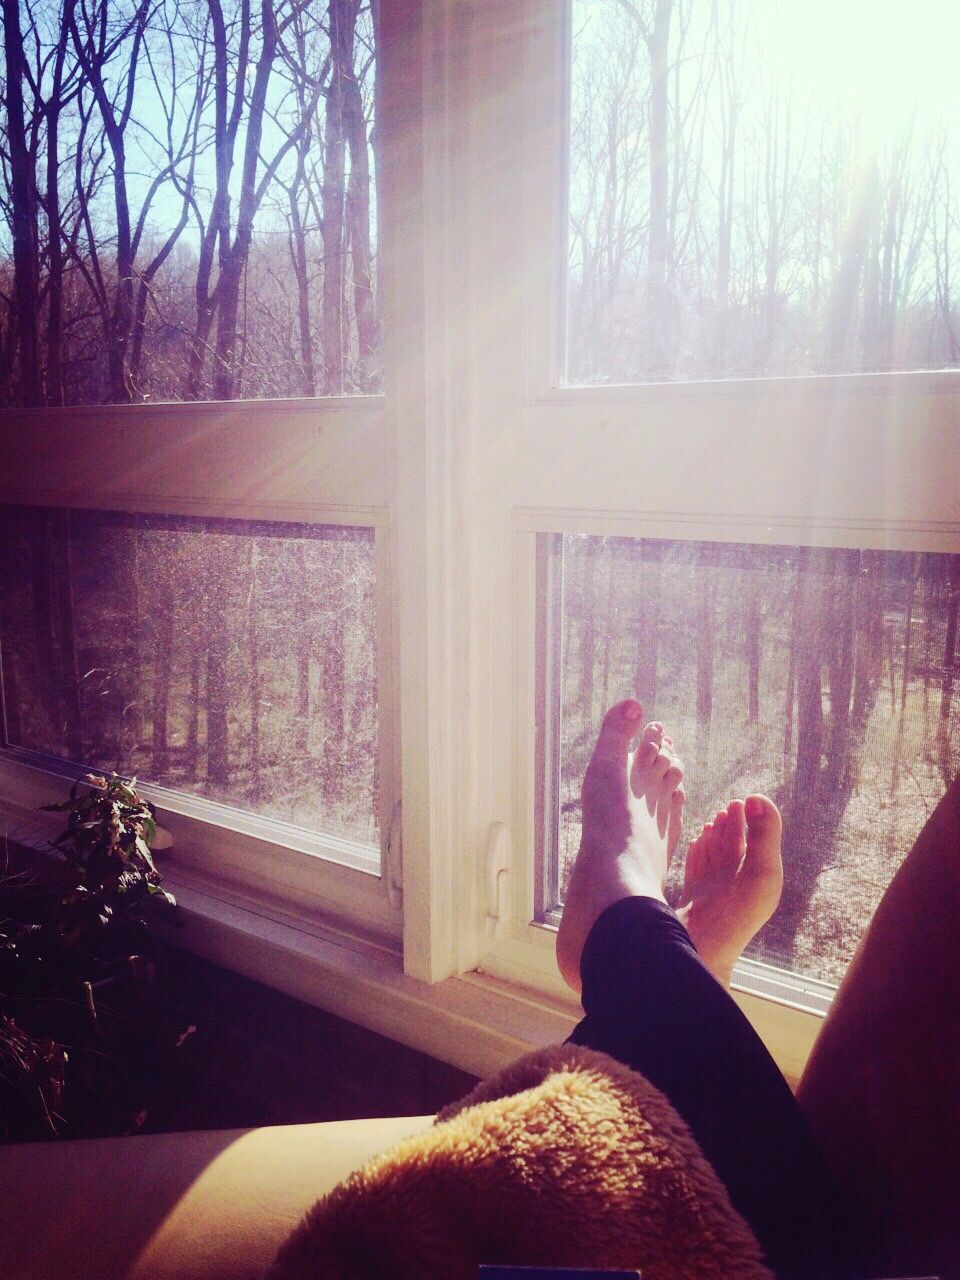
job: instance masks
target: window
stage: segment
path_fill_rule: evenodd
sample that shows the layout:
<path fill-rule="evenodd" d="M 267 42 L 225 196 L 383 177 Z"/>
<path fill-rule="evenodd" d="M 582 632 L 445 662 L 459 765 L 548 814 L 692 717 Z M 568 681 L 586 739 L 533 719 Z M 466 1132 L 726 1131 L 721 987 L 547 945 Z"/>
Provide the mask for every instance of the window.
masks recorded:
<path fill-rule="evenodd" d="M 0 363 L 0 405 L 60 405 L 355 394 L 381 390 L 380 303 L 377 268 L 376 46 L 372 5 L 349 0 L 320 5 L 288 0 L 253 6 L 230 0 L 182 6 L 174 0 L 90 0 L 64 7 L 45 0 L 24 0 L 19 7 L 19 29 L 7 43 L 7 80 L 18 88 L 5 102 L 7 148 L 0 169 L 0 323 L 11 357 Z"/>
<path fill-rule="evenodd" d="M 400 935 L 397 734 L 391 528 L 392 444 L 383 402 L 382 307 L 378 254 L 381 88 L 377 6 L 353 1 L 159 4 L 21 0 L 7 53 L 0 164 L 0 501 L 9 504 L 12 538 L 3 553 L 4 750 L 0 755 L 0 794 L 7 805 L 53 799 L 78 764 L 137 772 L 175 838 L 167 870 L 254 910 L 331 917 L 395 947 Z"/>
<path fill-rule="evenodd" d="M 873 204 L 840 360 L 822 360 L 831 287 L 837 293 L 837 240 L 811 245 L 810 183 L 821 167 L 809 139 L 802 165 L 784 114 L 782 84 L 751 43 L 773 30 L 744 0 L 272 4 L 281 33 L 265 95 L 258 182 L 286 146 L 263 191 L 242 273 L 235 329 L 218 293 L 202 353 L 202 389 L 183 393 L 199 314 L 234 261 L 216 245 L 207 294 L 194 274 L 217 175 L 208 166 L 213 137 L 205 98 L 196 143 L 164 174 L 159 216 L 183 199 L 190 156 L 198 156 L 186 224 L 155 273 L 143 333 L 143 379 L 111 392 L 110 317 L 116 303 L 113 155 L 75 40 L 64 52 L 60 154 L 99 167 L 91 235 L 73 202 L 76 166 L 60 165 L 66 239 L 46 233 L 46 194 L 37 211 L 38 306 L 6 302 L 30 281 L 3 240 L 0 499 L 17 517 L 103 546 L 124 545 L 159 567 L 144 589 L 191 601 L 196 582 L 161 565 L 201 563 L 227 545 L 239 582 L 210 580 L 225 601 L 227 779 L 212 777 L 202 703 L 190 694 L 196 650 L 171 646 L 166 733 L 162 729 L 169 620 L 141 607 L 138 679 L 146 685 L 130 766 L 157 771 L 174 840 L 168 867 L 204 878 L 200 944 L 220 960 L 483 1072 L 529 1041 L 531 1018 L 561 1035 L 576 1011 L 555 970 L 551 913 L 561 896 L 563 840 L 574 840 L 575 776 L 601 701 L 637 692 L 680 717 L 690 770 L 692 818 L 728 786 L 788 788 L 813 751 L 800 750 L 799 704 L 774 756 L 773 707 L 786 712 L 790 656 L 819 655 L 824 735 L 835 718 L 832 654 L 792 644 L 794 596 L 818 616 L 841 612 L 840 597 L 855 601 L 854 654 L 883 638 L 860 784 L 889 785 L 905 689 L 896 853 L 883 845 L 884 876 L 957 760 L 950 631 L 960 540 L 958 374 L 950 345 L 955 310 L 947 252 L 957 215 L 919 115 L 892 238 Z M 35 604 L 20 533 L 4 574 L 19 573 L 0 801 L 48 778 L 36 753 L 65 751 L 63 720 L 30 708 L 47 679 L 23 652 Z M 855 920 L 800 912 L 801 948 L 766 938 L 751 981 L 783 1001 L 822 1007 L 880 882 L 860 886 Z M 648 309 L 650 210 L 647 50 L 630 11 L 670 10 L 665 317 L 651 328 Z M 177 54 L 175 137 L 183 137 L 196 79 L 178 46 L 209 32 L 215 53 L 213 0 L 187 9 L 160 4 L 137 63 L 129 141 L 160 118 Z M 304 745 L 297 600 L 313 637 L 305 759 L 311 782 L 300 800 L 279 780 L 254 800 L 245 770 Z M 63 244 L 65 411 L 46 337 L 36 336 L 40 399 L 27 393 L 22 318 L 49 332 L 51 245 Z M 327 798 L 333 666 L 368 673 L 342 703 L 363 745 Z M 774 174 L 797 182 L 769 293 L 756 192 Z M 733 754 L 722 723 L 736 691 L 756 697 L 758 766 L 773 772 L 752 783 Z M 749 1010 L 798 1070 L 816 1018 L 756 999 Z M 709 717 L 696 711 L 696 659 L 680 660 L 705 594 L 716 641 Z M 726 207 L 730 268 L 724 307 L 717 305 L 724 105 L 741 99 Z M 127 599 L 124 567 L 93 584 L 74 559 L 77 651 L 93 643 L 85 598 Z M 110 5 L 107 25 L 112 89 L 128 84 L 135 10 Z M 656 686 L 635 688 L 641 609 L 659 586 Z M 242 98 L 230 187 L 232 219 L 225 246 L 239 231 L 240 178 L 253 96 Z M 37 118 L 37 198 L 45 192 L 48 118 L 23 70 L 24 118 Z M 760 146 L 778 84 L 791 161 Z M 22 1 L 21 26 L 55 49 L 54 8 Z M 81 268 L 90 239 L 105 246 L 106 313 Z M 831 229 L 851 204 L 850 171 L 830 168 Z M 131 209 L 141 209 L 149 154 L 130 158 Z M 231 93 L 242 34 L 224 8 Z M 883 359 L 873 359 L 874 299 L 886 299 Z M 789 128 L 810 135 L 823 118 L 796 105 Z M 120 735 L 129 727 L 120 707 L 88 732 Z M 615 156 L 619 220 L 611 231 L 605 200 Z M 196 783 L 183 774 L 196 705 Z M 135 300 L 147 260 L 146 230 L 130 278 Z M 250 95 L 265 44 L 250 30 Z M 366 222 L 358 210 L 365 156 L 371 184 Z M 499 998 L 506 1012 L 495 1037 L 485 1021 Z M 842 19 L 818 6 L 812 33 Z M 302 337 L 313 337 L 313 399 Z M 819 310 L 812 310 L 814 262 L 821 263 Z M 102 6 L 77 9 L 82 34 Z"/>
<path fill-rule="evenodd" d="M 603 709 L 625 696 L 639 696 L 652 717 L 667 723 L 691 773 L 685 831 L 691 838 L 729 798 L 760 790 L 775 799 L 785 815 L 785 891 L 779 910 L 748 950 L 748 957 L 825 983 L 838 983 L 890 877 L 960 765 L 960 712 L 954 698 L 960 557 L 928 554 L 568 535 L 551 539 L 549 573 L 558 581 L 548 649 L 556 658 L 543 696 L 555 699 L 555 739 L 543 785 L 555 799 L 545 852 L 543 918 L 556 919 L 580 835 L 580 785 Z M 682 849 L 670 876 L 674 892 L 682 885 Z"/>
<path fill-rule="evenodd" d="M 958 218 L 957 87 L 943 42 L 953 17 L 933 0 L 915 6 L 907 23 L 878 22 L 871 4 L 792 3 L 788 0 L 673 0 L 665 4 L 573 0 L 571 16 L 570 200 L 566 376 L 569 383 L 632 382 L 954 367 L 960 362 L 952 259 Z"/>
<path fill-rule="evenodd" d="M 571 0 L 563 15 L 533 3 L 519 105 L 503 112 L 502 142 L 521 132 L 522 250 L 523 368 L 500 348 L 503 376 L 521 382 L 522 409 L 499 432 L 512 470 L 504 496 L 485 471 L 487 527 L 497 512 L 514 539 L 509 573 L 498 542 L 489 598 L 519 600 L 511 658 L 495 659 L 515 698 L 513 815 L 507 899 L 482 963 L 489 972 L 546 987 L 553 983 L 553 936 L 565 867 L 576 845 L 580 778 L 601 706 L 633 693 L 674 724 L 689 767 L 689 826 L 738 787 L 768 789 L 783 802 L 793 849 L 824 837 L 799 828 L 801 791 L 828 768 L 809 745 L 815 671 L 820 680 L 823 744 L 842 721 L 835 658 L 820 642 L 792 647 L 794 594 L 822 624 L 840 597 L 864 611 L 866 583 L 877 582 L 882 619 L 856 618 L 854 650 L 883 638 L 885 670 L 861 748 L 858 783 L 830 840 L 829 868 L 807 850 L 786 890 L 780 933 L 768 929 L 737 979 L 746 988 L 821 1013 L 874 904 L 957 765 L 954 598 L 960 537 L 957 500 L 957 385 L 942 283 L 944 207 L 950 174 L 930 165 L 943 130 L 935 112 L 956 93 L 938 63 L 906 150 L 886 137 L 869 154 L 884 193 L 902 179 L 898 217 L 889 223 L 890 201 L 869 201 L 855 280 L 839 277 L 842 245 L 811 244 L 810 179 L 822 173 L 841 229 L 857 205 L 850 170 L 821 165 L 811 139 L 801 158 L 796 136 L 823 124 L 801 84 L 802 63 L 824 29 L 804 6 L 775 6 L 788 30 L 811 28 L 805 40 L 760 56 L 775 19 L 749 5 Z M 884 823 L 901 823 L 837 911 L 838 886 L 870 788 L 880 796 Z M 663 271 L 652 271 L 650 235 L 658 198 L 651 169 L 651 130 L 665 129 L 666 230 Z M 766 1028 L 799 1071 L 816 1024 L 783 1009 Z M 732 101 L 737 112 L 726 230 L 719 224 L 724 112 Z M 741 765 L 725 727 L 731 708 L 745 721 L 755 779 Z M 768 215 L 776 214 L 786 173 L 790 205 L 767 279 Z M 650 66 L 666 64 L 667 112 L 654 121 Z M 640 657 L 659 598 L 657 684 Z M 802 742 L 797 684 L 787 697 L 791 647 L 808 683 Z M 751 696 L 769 709 L 774 755 L 749 723 Z M 760 616 L 759 680 L 752 695 L 744 632 L 755 635 Z M 873 73 L 883 93 L 887 65 L 865 54 L 843 82 Z M 842 332 L 830 307 L 845 279 L 850 303 Z M 909 777 L 897 763 L 903 744 L 923 763 Z M 670 15 L 670 41 L 658 49 L 654 15 Z M 726 304 L 718 307 L 719 258 L 728 251 Z M 790 81 L 776 59 L 793 59 L 793 114 L 783 108 Z M 710 668 L 700 622 L 717 632 Z M 851 129 L 846 107 L 830 116 L 836 133 Z M 812 252 L 820 270 L 819 303 L 813 308 Z M 785 624 L 768 613 L 782 596 L 788 602 Z M 929 42 L 929 26 L 918 20 L 910 37 Z M 839 22 L 845 63 L 850 50 L 845 16 Z M 910 109 L 894 120 L 903 145 Z M 886 39 L 870 23 L 865 48 Z M 872 323 L 883 315 L 883 358 Z M 749 1012 L 762 1024 L 767 1014 L 748 998 Z M 836 71 L 820 65 L 821 89 Z M 680 661 L 683 634 L 694 656 Z"/>
<path fill-rule="evenodd" d="M 373 531 L 353 528 L 19 507 L 3 511 L 2 657 L 5 745 L 129 776 L 317 833 L 335 835 L 344 856 L 369 870 L 379 871 L 376 684 Z"/>

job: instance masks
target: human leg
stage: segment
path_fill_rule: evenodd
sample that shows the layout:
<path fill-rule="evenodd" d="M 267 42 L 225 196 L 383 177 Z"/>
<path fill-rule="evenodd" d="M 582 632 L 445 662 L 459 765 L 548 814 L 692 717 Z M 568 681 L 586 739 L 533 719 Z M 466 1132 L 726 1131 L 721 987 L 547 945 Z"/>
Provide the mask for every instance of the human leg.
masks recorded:
<path fill-rule="evenodd" d="M 836 996 L 799 1085 L 798 1100 L 845 1195 L 872 1221 L 876 1246 L 871 1265 L 876 1274 L 938 1274 L 946 1280 L 960 1280 L 960 1020 L 960 778 L 939 803 L 885 893 Z"/>
<path fill-rule="evenodd" d="M 769 802 L 731 805 L 700 839 L 688 879 L 687 928 L 665 902 L 663 888 L 669 857 L 678 835 L 682 772 L 658 726 L 648 726 L 632 759 L 628 748 L 638 729 L 639 704 L 623 703 L 608 713 L 584 784 L 584 841 L 574 870 L 558 941 L 558 960 L 568 983 L 581 986 L 585 1015 L 572 1040 L 610 1054 L 642 1073 L 665 1093 L 688 1124 L 781 1277 L 843 1276 L 849 1270 L 837 1202 L 818 1149 L 780 1071 L 722 983 L 728 979 L 731 947 L 741 948 L 771 913 L 779 894 L 779 820 Z M 696 952 L 694 928 L 704 940 L 705 957 Z"/>

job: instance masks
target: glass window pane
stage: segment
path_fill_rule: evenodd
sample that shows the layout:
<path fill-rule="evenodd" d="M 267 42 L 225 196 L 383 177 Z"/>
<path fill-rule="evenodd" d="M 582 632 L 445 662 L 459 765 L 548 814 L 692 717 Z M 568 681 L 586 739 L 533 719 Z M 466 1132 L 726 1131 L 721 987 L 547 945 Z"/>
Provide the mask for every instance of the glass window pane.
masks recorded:
<path fill-rule="evenodd" d="M 658 381 L 955 367 L 960 366 L 960 301 L 954 281 L 960 193 L 960 92 L 953 57 L 960 26 L 957 10 L 936 0 L 917 0 L 906 23 L 879 22 L 871 0 L 725 0 L 572 0 L 567 377 L 569 384 Z"/>
<path fill-rule="evenodd" d="M 7 22 L 20 22 L 7 41 L 7 92 L 0 106 L 5 158 L 0 174 L 0 407 L 364 394 L 381 390 L 381 318 L 377 263 L 377 96 L 375 6 L 344 0 L 326 3 L 156 0 L 145 23 L 140 0 L 88 0 L 80 6 L 25 0 L 5 8 Z"/>
<path fill-rule="evenodd" d="M 551 571 L 563 594 L 547 623 L 556 656 L 544 692 L 559 713 L 559 727 L 546 760 L 545 793 L 556 798 L 546 817 L 544 914 L 548 916 L 561 898 L 580 837 L 580 784 L 604 708 L 627 696 L 639 697 L 648 716 L 665 722 L 687 767 L 685 838 L 670 877 L 674 892 L 682 882 L 682 855 L 688 838 L 730 798 L 765 792 L 783 809 L 785 888 L 780 909 L 751 946 L 749 956 L 825 982 L 838 982 L 885 887 L 960 764 L 960 700 L 956 695 L 960 556 L 927 554 L 550 535 Z"/>
<path fill-rule="evenodd" d="M 307 829 L 347 837 L 377 850 L 377 696 L 375 659 L 373 530 L 332 526 L 1 507 L 0 627 L 5 744 L 129 775 Z"/>

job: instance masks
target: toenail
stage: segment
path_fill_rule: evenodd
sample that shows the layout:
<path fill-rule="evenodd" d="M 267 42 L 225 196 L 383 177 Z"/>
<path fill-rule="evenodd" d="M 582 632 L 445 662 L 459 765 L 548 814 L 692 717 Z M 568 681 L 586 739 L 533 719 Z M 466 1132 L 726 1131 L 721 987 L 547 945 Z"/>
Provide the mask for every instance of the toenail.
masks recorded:
<path fill-rule="evenodd" d="M 639 719 L 642 715 L 642 708 L 638 703 L 634 703 L 625 709 L 624 715 L 627 720 L 634 721 Z"/>

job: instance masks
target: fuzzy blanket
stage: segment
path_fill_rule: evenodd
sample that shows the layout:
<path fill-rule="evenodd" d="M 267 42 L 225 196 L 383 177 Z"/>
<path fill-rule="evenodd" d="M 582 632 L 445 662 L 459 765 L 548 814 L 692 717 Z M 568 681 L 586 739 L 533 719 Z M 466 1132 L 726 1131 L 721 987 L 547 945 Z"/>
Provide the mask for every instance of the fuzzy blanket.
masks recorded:
<path fill-rule="evenodd" d="M 640 1269 L 647 1280 L 772 1280 L 755 1238 L 668 1099 L 640 1076 L 603 1054 L 572 1046 L 559 1046 L 524 1057 L 440 1114 L 434 1127 L 369 1162 L 317 1203 L 281 1249 L 268 1276 L 276 1280 L 475 1280 L 478 1263 Z"/>

